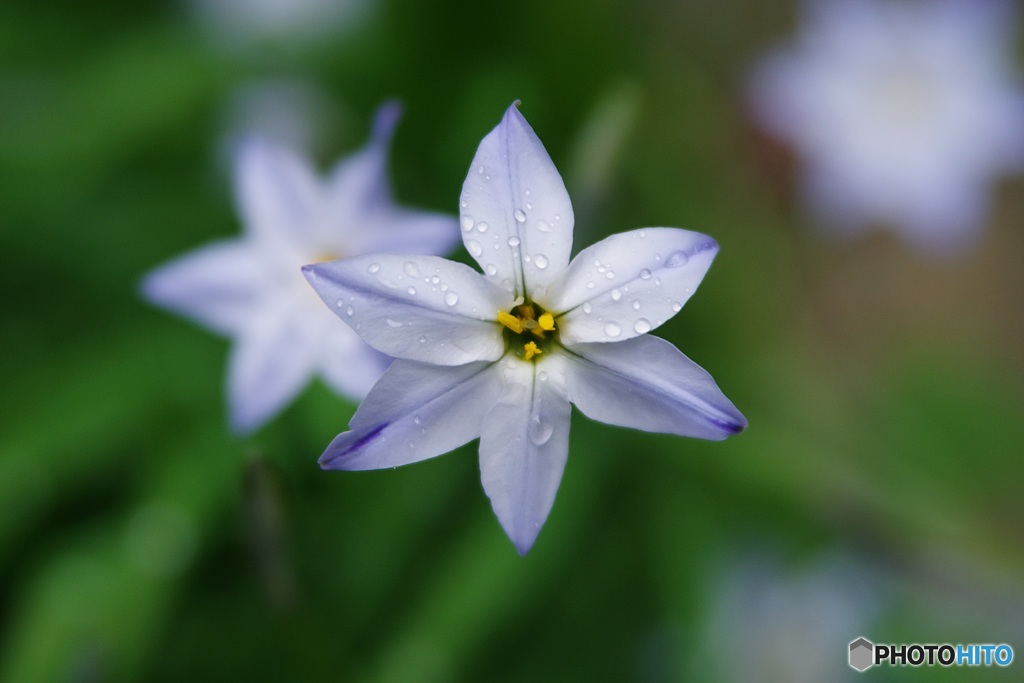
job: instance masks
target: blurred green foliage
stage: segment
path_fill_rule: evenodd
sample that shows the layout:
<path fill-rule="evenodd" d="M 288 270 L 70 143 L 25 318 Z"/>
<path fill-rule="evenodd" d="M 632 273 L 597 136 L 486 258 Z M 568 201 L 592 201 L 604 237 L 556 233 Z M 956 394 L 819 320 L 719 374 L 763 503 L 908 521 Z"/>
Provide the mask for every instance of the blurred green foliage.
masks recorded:
<path fill-rule="evenodd" d="M 854 675 L 845 665 L 846 643 L 861 634 L 879 642 L 1009 642 L 1024 658 L 1024 561 L 1021 445 L 1024 441 L 1024 268 L 1024 184 L 1011 178 L 1001 186 L 985 242 L 959 262 L 929 263 L 882 231 L 843 245 L 819 238 L 794 206 L 793 161 L 751 127 L 742 108 L 745 68 L 761 51 L 788 35 L 793 6 L 769 2 L 372 2 L 356 22 L 315 39 L 234 40 L 203 26 L 185 3 L 43 3 L 9 0 L 0 5 L 0 285 L 7 294 L 0 334 L 0 681 L 360 680 L 375 681 L 749 680 L 742 646 L 759 638 L 743 626 L 785 624 L 787 602 L 730 623 L 720 610 L 737 566 L 763 579 L 803 576 L 826 558 L 844 556 L 871 587 L 871 610 L 819 615 L 781 639 L 799 655 L 824 661 L 831 680 Z M 516 98 L 565 176 L 577 213 L 577 249 L 615 231 L 650 225 L 682 226 L 713 234 L 723 249 L 694 300 L 660 331 L 709 371 L 751 422 L 748 432 L 720 444 L 623 431 L 574 415 L 569 464 L 553 512 L 532 553 L 520 559 L 494 519 L 479 483 L 474 443 L 435 460 L 392 471 L 345 474 L 319 472 L 315 459 L 355 409 L 316 384 L 279 418 L 248 440 L 228 435 L 222 393 L 227 342 L 142 303 L 136 289 L 145 271 L 179 253 L 239 230 L 221 150 L 231 94 L 244 85 L 281 77 L 317 83 L 333 106 L 317 159 L 325 164 L 361 143 L 375 105 L 397 95 L 407 110 L 392 151 L 396 196 L 408 203 L 451 212 L 477 143 Z M 805 651 L 817 617 L 850 622 L 836 641 Z M 940 671 L 875 670 L 881 680 L 929 679 Z M 759 672 L 764 680 L 800 680 L 786 666 Z M 721 658 L 708 643 L 729 637 L 737 650 Z M 985 679 L 1012 678 L 1019 661 L 1006 671 L 984 670 Z"/>

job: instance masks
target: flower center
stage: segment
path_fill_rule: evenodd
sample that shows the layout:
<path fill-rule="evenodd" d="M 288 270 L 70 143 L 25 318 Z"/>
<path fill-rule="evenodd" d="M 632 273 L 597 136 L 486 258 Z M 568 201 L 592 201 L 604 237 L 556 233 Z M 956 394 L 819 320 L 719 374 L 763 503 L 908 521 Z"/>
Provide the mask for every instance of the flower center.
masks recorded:
<path fill-rule="evenodd" d="M 531 302 L 525 302 L 512 307 L 509 312 L 499 311 L 497 315 L 498 322 L 504 327 L 503 332 L 507 347 L 513 351 L 516 356 L 524 360 L 532 360 L 550 348 L 557 338 L 554 316 Z"/>

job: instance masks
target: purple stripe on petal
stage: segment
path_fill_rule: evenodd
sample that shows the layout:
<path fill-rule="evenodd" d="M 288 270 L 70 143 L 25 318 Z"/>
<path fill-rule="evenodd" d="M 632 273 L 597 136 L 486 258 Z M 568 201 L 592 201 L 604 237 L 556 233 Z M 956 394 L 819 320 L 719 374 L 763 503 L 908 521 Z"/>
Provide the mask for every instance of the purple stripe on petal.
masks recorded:
<path fill-rule="evenodd" d="M 731 435 L 738 434 L 744 430 L 746 426 L 746 424 L 737 423 L 718 419 L 709 416 L 707 419 L 709 423 L 727 432 Z"/>
<path fill-rule="evenodd" d="M 327 451 L 319 460 L 320 466 L 324 469 L 339 469 L 335 464 L 338 460 L 343 458 L 356 452 L 375 441 L 379 436 L 391 423 L 385 422 L 375 427 L 358 438 L 341 451 L 335 452 Z"/>

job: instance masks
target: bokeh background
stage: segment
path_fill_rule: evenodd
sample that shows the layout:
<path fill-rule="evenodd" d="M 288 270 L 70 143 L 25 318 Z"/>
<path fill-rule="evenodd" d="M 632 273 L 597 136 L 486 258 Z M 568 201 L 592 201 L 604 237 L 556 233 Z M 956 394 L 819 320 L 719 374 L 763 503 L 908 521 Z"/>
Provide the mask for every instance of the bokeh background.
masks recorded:
<path fill-rule="evenodd" d="M 414 0 L 187 0 L 137 3 L 6 0 L 0 4 L 0 281 L 4 295 L 0 340 L 0 681 L 686 681 L 929 680 L 1018 680 L 1024 654 L 1024 309 L 1024 179 L 1009 174 L 995 186 L 983 236 L 975 248 L 947 259 L 920 253 L 883 228 L 844 241 L 830 238 L 800 209 L 797 157 L 754 124 L 745 94 L 752 64 L 797 31 L 797 4 L 772 0 L 425 2 Z M 531 554 L 521 559 L 504 535 L 480 486 L 475 442 L 449 455 L 394 471 L 321 473 L 315 460 L 356 409 L 317 382 L 277 419 L 247 439 L 229 434 L 223 387 L 228 341 L 142 302 L 137 283 L 151 268 L 210 240 L 239 234 L 226 149 L 239 130 L 259 130 L 307 152 L 323 166 L 364 143 L 375 107 L 395 96 L 406 108 L 391 154 L 395 193 L 406 204 L 453 212 L 474 148 L 516 98 L 564 176 L 577 213 L 576 250 L 612 232 L 652 225 L 683 226 L 713 235 L 723 248 L 697 295 L 659 332 L 708 370 L 750 421 L 747 432 L 718 444 L 617 429 L 574 414 L 569 462 L 552 514 Z M 1011 668 L 953 672 L 885 668 L 858 675 L 846 666 L 846 644 L 861 634 L 876 642 L 1009 643 L 1018 654 Z"/>

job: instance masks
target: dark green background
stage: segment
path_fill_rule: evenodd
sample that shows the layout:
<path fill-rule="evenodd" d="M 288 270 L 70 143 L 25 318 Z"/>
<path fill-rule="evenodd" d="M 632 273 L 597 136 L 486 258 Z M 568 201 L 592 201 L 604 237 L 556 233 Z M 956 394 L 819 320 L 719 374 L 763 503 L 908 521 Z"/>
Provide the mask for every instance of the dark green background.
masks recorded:
<path fill-rule="evenodd" d="M 6 0 L 0 6 L 0 291 L 4 292 L 0 347 L 0 681 L 552 681 L 811 680 L 801 667 L 817 663 L 826 678 L 860 680 L 846 665 L 846 644 L 861 634 L 877 642 L 1008 642 L 1019 657 L 1008 671 L 873 670 L 864 680 L 1016 679 L 1024 657 L 1024 498 L 1021 494 L 1024 429 L 1024 182 L 1010 177 L 995 188 L 987 233 L 977 250 L 951 261 L 930 261 L 882 230 L 844 244 L 825 239 L 800 215 L 793 158 L 752 126 L 743 106 L 743 82 L 755 57 L 792 34 L 795 10 L 788 2 L 682 1 L 378 2 L 359 22 L 313 40 L 232 41 L 205 28 L 180 4 Z M 322 87 L 328 103 L 315 155 L 321 167 L 364 143 L 375 106 L 394 96 L 406 106 L 392 154 L 396 195 L 405 203 L 452 212 L 477 143 L 516 98 L 565 178 L 577 212 L 576 249 L 613 232 L 651 225 L 680 226 L 714 235 L 722 250 L 695 298 L 659 332 L 707 369 L 751 422 L 747 432 L 719 444 L 638 433 L 574 418 L 569 462 L 553 512 L 530 555 L 520 559 L 499 526 L 480 487 L 475 442 L 444 457 L 394 471 L 321 473 L 315 459 L 355 410 L 318 383 L 251 439 L 229 436 L 222 393 L 228 342 L 143 303 L 136 292 L 143 273 L 178 254 L 239 230 L 221 150 L 227 104 L 240 86 L 265 79 L 305 79 Z"/>

